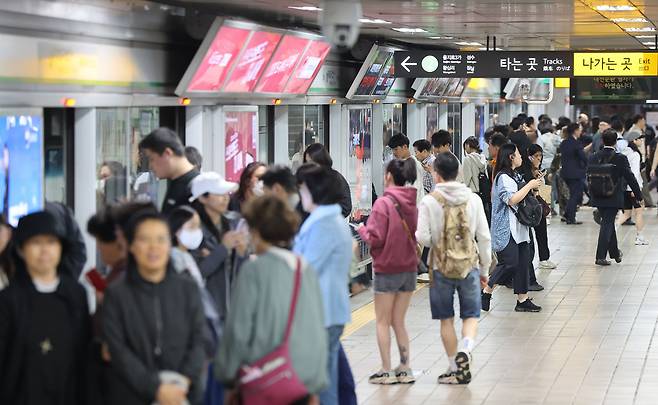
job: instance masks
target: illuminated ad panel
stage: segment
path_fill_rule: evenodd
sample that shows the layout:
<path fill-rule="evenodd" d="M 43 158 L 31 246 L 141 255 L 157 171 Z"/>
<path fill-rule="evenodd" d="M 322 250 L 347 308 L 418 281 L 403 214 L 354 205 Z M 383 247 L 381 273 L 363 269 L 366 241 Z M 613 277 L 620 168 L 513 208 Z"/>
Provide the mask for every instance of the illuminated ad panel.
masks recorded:
<path fill-rule="evenodd" d="M 305 94 L 308 90 L 318 73 L 331 49 L 331 46 L 325 42 L 317 40 L 313 40 L 310 44 L 296 69 L 286 87 L 284 93 L 293 94 Z"/>
<path fill-rule="evenodd" d="M 286 35 L 281 42 L 268 67 L 262 76 L 256 90 L 257 92 L 270 93 L 284 93 L 286 85 L 290 79 L 295 68 L 302 57 L 308 45 L 311 40 L 294 36 Z"/>
<path fill-rule="evenodd" d="M 273 54 L 282 36 L 280 34 L 262 31 L 258 31 L 253 34 L 229 78 L 226 85 L 223 90 L 225 92 L 239 93 L 244 92 L 251 92 L 256 85 L 260 76 L 265 69 Z"/>

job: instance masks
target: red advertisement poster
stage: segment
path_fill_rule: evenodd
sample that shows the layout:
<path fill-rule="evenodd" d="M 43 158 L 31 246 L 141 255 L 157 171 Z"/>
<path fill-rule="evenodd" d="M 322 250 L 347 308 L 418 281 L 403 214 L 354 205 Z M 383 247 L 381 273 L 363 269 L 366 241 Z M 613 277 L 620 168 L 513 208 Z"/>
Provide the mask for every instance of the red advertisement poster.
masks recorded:
<path fill-rule="evenodd" d="M 293 36 L 285 36 L 281 42 L 267 69 L 261 78 L 256 90 L 258 92 L 279 93 L 283 93 L 286 85 L 303 53 L 310 40 Z"/>
<path fill-rule="evenodd" d="M 305 94 L 308 90 L 319 71 L 323 63 L 331 48 L 330 45 L 322 41 L 313 41 L 307 50 L 300 64 L 299 64 L 292 77 L 286 86 L 285 93 L 298 94 Z"/>
<path fill-rule="evenodd" d="M 281 38 L 280 34 L 258 31 L 253 34 L 250 40 L 228 81 L 223 91 L 228 92 L 251 92 L 254 88 L 263 71 L 268 64 L 277 45 Z"/>
<path fill-rule="evenodd" d="M 216 91 L 220 90 L 232 65 L 235 61 L 244 43 L 250 34 L 249 30 L 228 27 L 224 26 L 218 32 L 188 87 L 188 91 Z"/>
<path fill-rule="evenodd" d="M 258 143 L 258 117 L 256 111 L 225 111 L 225 173 L 227 181 L 238 182 L 242 171 L 247 165 L 257 159 Z"/>

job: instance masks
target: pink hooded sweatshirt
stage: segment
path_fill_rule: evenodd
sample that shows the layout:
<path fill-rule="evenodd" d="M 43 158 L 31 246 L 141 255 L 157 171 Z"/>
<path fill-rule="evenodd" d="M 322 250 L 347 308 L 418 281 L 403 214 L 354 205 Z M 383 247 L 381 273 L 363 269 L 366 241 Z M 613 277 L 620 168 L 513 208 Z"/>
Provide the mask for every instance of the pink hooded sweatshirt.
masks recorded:
<path fill-rule="evenodd" d="M 417 190 L 413 187 L 401 187 L 394 186 L 386 188 L 383 196 L 376 200 L 366 226 L 359 229 L 359 233 L 362 239 L 370 246 L 374 272 L 387 274 L 417 271 L 418 259 L 416 252 L 416 243 L 415 234 L 417 226 L 418 214 L 416 202 L 416 196 Z M 394 204 L 394 199 L 398 203 L 403 216 L 409 228 L 411 237 L 404 227 Z"/>

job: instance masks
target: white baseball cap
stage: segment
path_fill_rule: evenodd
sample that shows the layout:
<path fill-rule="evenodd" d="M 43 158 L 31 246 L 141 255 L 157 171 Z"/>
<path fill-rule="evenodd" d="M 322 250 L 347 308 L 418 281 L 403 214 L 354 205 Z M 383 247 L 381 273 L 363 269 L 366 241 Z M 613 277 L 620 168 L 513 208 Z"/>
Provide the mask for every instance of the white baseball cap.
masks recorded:
<path fill-rule="evenodd" d="M 229 182 L 224 179 L 224 177 L 217 173 L 213 172 L 203 172 L 193 179 L 191 183 L 191 191 L 192 195 L 189 200 L 191 203 L 206 193 L 220 195 L 225 195 L 237 191 L 239 187 L 237 183 Z"/>

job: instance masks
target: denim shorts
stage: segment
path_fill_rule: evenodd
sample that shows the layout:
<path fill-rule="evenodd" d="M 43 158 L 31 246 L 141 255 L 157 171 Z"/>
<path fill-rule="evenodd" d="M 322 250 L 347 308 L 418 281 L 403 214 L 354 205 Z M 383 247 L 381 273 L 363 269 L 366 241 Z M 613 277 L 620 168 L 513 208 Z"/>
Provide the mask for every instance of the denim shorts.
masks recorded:
<path fill-rule="evenodd" d="M 474 269 L 463 279 L 451 279 L 444 276 L 439 272 L 435 270 L 432 284 L 430 288 L 430 303 L 432 318 L 442 320 L 454 317 L 454 295 L 456 290 L 459 299 L 460 313 L 460 319 L 475 318 L 479 318 L 481 309 L 481 295 L 479 271 Z"/>
<path fill-rule="evenodd" d="M 374 293 L 388 293 L 411 292 L 415 291 L 417 275 L 416 271 L 411 272 L 393 273 L 390 274 L 384 273 L 375 273 L 373 282 L 374 286 Z"/>

